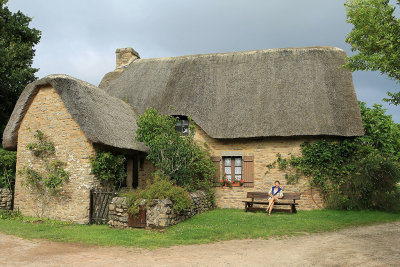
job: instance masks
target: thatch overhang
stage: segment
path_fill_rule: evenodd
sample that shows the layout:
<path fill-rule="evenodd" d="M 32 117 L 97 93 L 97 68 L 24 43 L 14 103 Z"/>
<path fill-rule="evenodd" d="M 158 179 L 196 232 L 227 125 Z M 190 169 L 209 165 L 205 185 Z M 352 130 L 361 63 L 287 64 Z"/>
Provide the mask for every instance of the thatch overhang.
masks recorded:
<path fill-rule="evenodd" d="M 165 114 L 190 116 L 211 137 L 224 139 L 239 138 L 305 136 L 340 136 L 345 137 L 360 136 L 364 134 L 359 107 L 354 89 L 351 72 L 342 67 L 346 62 L 346 52 L 338 48 L 328 47 L 306 47 L 262 50 L 243 52 L 197 55 L 165 58 L 145 59 L 138 59 L 128 65 L 125 71 L 112 78 L 108 73 L 100 86 L 111 95 L 129 102 L 139 114 L 144 112 L 146 108 L 153 107 Z"/>
<path fill-rule="evenodd" d="M 133 150 L 144 152 L 148 150 L 146 146 L 135 140 L 137 127 L 136 120 L 138 117 L 130 105 L 119 99 L 111 96 L 95 86 L 88 83 L 71 77 L 66 75 L 51 75 L 34 82 L 28 85 L 21 94 L 15 106 L 9 121 L 3 134 L 3 148 L 10 150 L 16 150 L 18 141 L 18 131 L 21 123 L 32 101 L 42 86 L 50 85 L 55 89 L 63 101 L 67 109 L 74 119 L 80 126 L 86 137 L 93 143 L 105 147 L 113 148 L 118 150 L 129 151 Z"/>

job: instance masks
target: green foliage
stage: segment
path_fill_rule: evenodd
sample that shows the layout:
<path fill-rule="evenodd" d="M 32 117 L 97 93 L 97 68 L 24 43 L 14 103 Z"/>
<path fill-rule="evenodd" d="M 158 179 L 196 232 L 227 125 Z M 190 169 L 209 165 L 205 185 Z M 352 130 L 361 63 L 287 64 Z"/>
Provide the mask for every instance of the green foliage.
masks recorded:
<path fill-rule="evenodd" d="M 20 219 L 21 217 L 22 219 L 22 215 L 19 209 L 15 210 L 0 210 L 0 220 Z"/>
<path fill-rule="evenodd" d="M 360 102 L 360 109 L 363 122 L 363 126 L 365 131 L 365 135 L 357 139 L 360 144 L 368 146 L 377 149 L 382 153 L 389 156 L 393 157 L 397 160 L 400 160 L 400 125 L 393 122 L 391 115 L 385 115 L 386 110 L 382 108 L 382 105 L 374 104 L 372 108 L 368 108 L 364 102 Z"/>
<path fill-rule="evenodd" d="M 48 140 L 47 136 L 45 136 L 43 132 L 39 130 L 36 130 L 34 137 L 37 141 L 38 142 L 34 143 L 27 144 L 26 148 L 31 151 L 34 155 L 35 156 L 40 158 L 43 159 L 47 157 L 54 156 L 55 152 L 55 148 L 53 143 Z"/>
<path fill-rule="evenodd" d="M 34 156 L 43 163 L 43 169 L 41 170 L 34 169 L 29 166 L 24 166 L 18 170 L 18 174 L 22 176 L 21 185 L 28 188 L 35 193 L 36 201 L 40 201 L 41 203 L 40 207 L 41 211 L 38 216 L 42 217 L 51 198 L 55 196 L 64 195 L 63 185 L 69 181 L 69 173 L 64 170 L 65 163 L 57 159 L 55 153 L 55 146 L 41 130 L 37 130 L 34 135 L 36 142 L 34 143 L 27 144 L 27 149 L 31 151 Z"/>
<path fill-rule="evenodd" d="M 151 204 L 151 199 L 167 199 L 173 201 L 173 208 L 176 213 L 180 213 L 180 212 L 189 208 L 191 204 L 191 200 L 189 194 L 185 189 L 174 184 L 168 177 L 163 177 L 161 173 L 157 173 L 153 182 L 148 184 L 145 189 L 137 189 L 137 190 L 128 192 L 123 195 L 127 197 L 127 202 L 128 212 L 132 214 L 138 214 L 140 207 L 143 204 L 143 200 L 147 200 L 146 205 Z"/>
<path fill-rule="evenodd" d="M 19 11 L 15 13 L 11 12 L 6 5 L 8 0 L 0 0 L 0 89 L 0 136 L 2 136 L 3 131 L 16 102 L 20 94 L 26 85 L 36 79 L 35 74 L 39 70 L 31 67 L 35 53 L 34 46 L 39 43 L 41 33 L 39 30 L 28 27 L 31 19 Z"/>
<path fill-rule="evenodd" d="M 206 149 L 197 144 L 194 139 L 195 130 L 193 124 L 190 125 L 188 135 L 182 136 L 174 129 L 177 122 L 177 118 L 159 114 L 157 110 L 149 108 L 140 116 L 138 121 L 137 140 L 142 142 L 149 147 L 149 150 L 147 158 L 162 172 L 164 176 L 171 177 L 178 185 L 183 187 L 189 191 L 200 189 L 210 192 L 210 189 L 213 183 L 213 176 L 215 171 L 215 167 L 210 158 L 209 153 Z"/>
<path fill-rule="evenodd" d="M 342 201 L 332 202 L 331 205 L 340 204 L 339 208 L 350 209 L 374 209 L 392 211 L 390 210 L 400 211 L 399 198 L 400 200 L 400 192 L 397 186 L 400 181 L 400 164 L 389 158 L 384 157 L 379 153 L 375 152 L 362 159 L 356 166 L 357 172 L 351 174 L 344 182 L 339 189 L 343 192 L 342 196 L 345 196 Z"/>
<path fill-rule="evenodd" d="M 16 165 L 16 152 L 12 151 L 7 151 L 1 148 L 0 149 L 0 188 L 7 188 L 11 190 L 13 189 L 15 181 Z"/>
<path fill-rule="evenodd" d="M 350 44 L 352 51 L 358 51 L 358 54 L 350 57 L 347 66 L 351 71 L 360 70 L 378 71 L 399 82 L 400 80 L 400 20 L 395 17 L 395 7 L 389 4 L 389 0 L 347 0 L 345 4 L 347 13 L 347 22 L 353 24 L 353 28 L 346 38 L 346 42 Z M 383 99 L 397 106 L 400 102 L 400 92 L 395 93 L 388 93 L 389 99 Z M 400 6 L 400 0 L 396 4 Z"/>
<path fill-rule="evenodd" d="M 90 158 L 92 170 L 92 172 L 97 178 L 103 186 L 107 187 L 111 187 L 118 190 L 121 186 L 125 178 L 126 180 L 126 172 L 124 162 L 125 164 L 126 159 L 124 155 L 116 154 L 99 150 L 96 150 L 96 155 Z"/>
<path fill-rule="evenodd" d="M 279 168 L 287 172 L 286 177 L 289 183 L 296 183 L 301 175 L 309 176 L 311 185 L 318 187 L 321 191 L 328 207 L 338 209 L 369 209 L 392 210 L 398 209 L 397 203 L 394 199 L 399 197 L 399 192 L 395 185 L 400 181 L 400 126 L 392 121 L 391 116 L 385 114 L 385 110 L 379 105 L 369 108 L 364 103 L 360 103 L 361 113 L 365 131 L 365 135 L 359 138 L 336 140 L 319 140 L 312 143 L 305 143 L 301 145 L 302 151 L 302 156 L 291 156 L 283 159 L 278 153 L 276 161 L 266 167 L 273 168 L 277 163 Z"/>

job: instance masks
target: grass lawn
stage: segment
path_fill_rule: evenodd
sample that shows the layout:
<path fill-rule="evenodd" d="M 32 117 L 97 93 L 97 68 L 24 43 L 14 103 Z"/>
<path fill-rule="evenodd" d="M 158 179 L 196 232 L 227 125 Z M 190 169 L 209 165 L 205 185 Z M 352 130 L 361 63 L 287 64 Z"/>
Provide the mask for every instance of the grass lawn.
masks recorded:
<path fill-rule="evenodd" d="M 0 232 L 26 238 L 40 238 L 54 241 L 69 242 L 103 246 L 128 246 L 146 248 L 155 248 L 179 245 L 199 244 L 224 240 L 264 238 L 290 236 L 336 230 L 348 227 L 396 221 L 400 221 L 400 214 L 371 211 L 335 211 L 327 210 L 299 211 L 296 215 L 274 213 L 269 217 L 264 213 L 246 213 L 242 210 L 218 209 L 198 215 L 163 232 L 138 229 L 111 229 L 105 225 L 80 225 L 48 220 L 41 223 L 29 218 L 0 219 Z"/>

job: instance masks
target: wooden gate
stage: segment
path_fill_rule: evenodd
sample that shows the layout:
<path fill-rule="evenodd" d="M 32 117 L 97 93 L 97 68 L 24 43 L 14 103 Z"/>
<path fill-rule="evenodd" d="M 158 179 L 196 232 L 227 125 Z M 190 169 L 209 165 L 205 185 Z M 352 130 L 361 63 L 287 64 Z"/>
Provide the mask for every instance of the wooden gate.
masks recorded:
<path fill-rule="evenodd" d="M 93 189 L 90 192 L 90 224 L 108 224 L 109 205 L 115 193 L 109 190 Z"/>

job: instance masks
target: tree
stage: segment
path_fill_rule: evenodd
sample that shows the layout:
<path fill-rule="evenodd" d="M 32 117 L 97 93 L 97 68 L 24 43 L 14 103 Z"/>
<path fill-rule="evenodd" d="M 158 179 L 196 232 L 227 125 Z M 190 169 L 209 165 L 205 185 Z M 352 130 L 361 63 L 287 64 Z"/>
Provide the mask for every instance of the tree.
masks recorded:
<path fill-rule="evenodd" d="M 0 0 L 0 104 L 0 131 L 1 137 L 16 102 L 20 94 L 26 85 L 36 79 L 35 73 L 39 70 L 31 67 L 35 53 L 34 47 L 40 40 L 41 32 L 34 28 L 30 28 L 29 25 L 31 18 L 19 11 L 15 13 L 11 12 L 6 5 L 9 0 Z"/>
<path fill-rule="evenodd" d="M 353 24 L 353 30 L 347 35 L 346 42 L 350 44 L 352 51 L 358 51 L 358 54 L 350 57 L 347 66 L 351 71 L 360 70 L 364 70 L 379 71 L 395 81 L 400 82 L 400 20 L 394 16 L 395 7 L 389 4 L 389 0 L 347 0 L 345 4 L 347 15 L 347 22 Z M 400 92 L 392 93 L 388 92 L 389 97 L 383 100 L 395 105 L 400 105 Z M 396 4 L 400 6 L 400 0 Z"/>
<path fill-rule="evenodd" d="M 198 189 L 209 190 L 213 183 L 215 168 L 207 150 L 195 142 L 194 138 L 195 130 L 193 125 L 189 127 L 188 135 L 182 137 L 180 133 L 174 129 L 177 123 L 176 118 L 161 114 L 156 110 L 152 108 L 148 108 L 139 118 L 138 123 L 137 140 L 142 142 L 149 147 L 147 158 L 160 170 L 162 175 L 170 178 L 175 181 L 177 185 L 183 187 L 189 191 L 193 191 Z"/>

